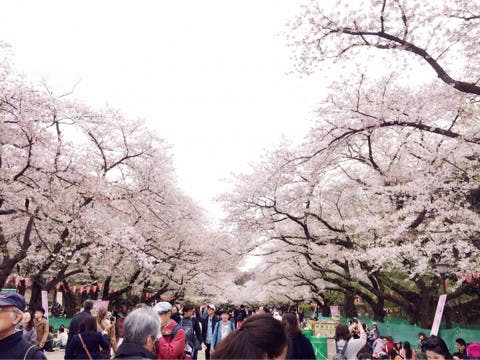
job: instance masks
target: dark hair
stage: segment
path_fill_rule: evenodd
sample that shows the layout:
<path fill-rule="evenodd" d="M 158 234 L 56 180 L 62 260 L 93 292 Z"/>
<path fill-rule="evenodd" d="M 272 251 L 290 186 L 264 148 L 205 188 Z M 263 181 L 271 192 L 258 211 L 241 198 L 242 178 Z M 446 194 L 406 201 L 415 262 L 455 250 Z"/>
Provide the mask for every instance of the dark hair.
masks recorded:
<path fill-rule="evenodd" d="M 346 341 L 349 340 L 352 336 L 349 329 L 347 325 L 342 323 L 339 323 L 336 328 L 335 333 L 335 341 L 344 340 Z"/>
<path fill-rule="evenodd" d="M 62 333 L 65 332 L 65 328 L 64 325 L 61 325 L 58 330 L 61 334 Z"/>
<path fill-rule="evenodd" d="M 410 343 L 407 341 L 406 340 L 403 344 L 403 348 L 405 351 L 405 358 L 407 359 L 411 359 L 412 357 L 412 351 Z"/>
<path fill-rule="evenodd" d="M 266 357 L 270 359 L 277 357 L 283 352 L 288 345 L 287 335 L 281 323 L 270 315 L 262 314 L 249 317 L 240 328 L 232 332 L 216 347 L 215 351 L 212 355 L 212 359 L 263 359 Z"/>
<path fill-rule="evenodd" d="M 229 314 L 229 310 L 225 309 L 222 309 L 219 311 L 220 315 L 227 314 Z"/>
<path fill-rule="evenodd" d="M 398 342 L 394 343 L 394 348 L 397 350 L 401 350 L 402 346 L 402 343 L 401 342 Z"/>
<path fill-rule="evenodd" d="M 425 340 L 427 337 L 425 333 L 421 332 L 418 334 L 419 339 L 422 335 L 423 336 Z"/>
<path fill-rule="evenodd" d="M 194 309 L 194 308 L 191 304 L 187 302 L 187 303 L 184 304 L 183 309 L 183 313 L 187 312 Z"/>
<path fill-rule="evenodd" d="M 34 326 L 34 317 L 32 313 L 30 313 L 30 319 L 28 323 L 27 322 L 26 330 L 31 331 Z"/>
<path fill-rule="evenodd" d="M 298 322 L 295 314 L 291 313 L 285 313 L 282 318 L 282 323 L 288 336 L 291 337 L 296 337 L 301 335 L 302 333 L 298 325 Z"/>
<path fill-rule="evenodd" d="M 39 307 L 35 310 L 41 312 L 44 316 L 45 313 L 45 309 L 43 307 Z"/>
<path fill-rule="evenodd" d="M 443 356 L 446 359 L 451 359 L 452 357 L 445 343 L 441 337 L 432 335 L 433 336 L 428 337 L 424 343 L 425 349 L 425 351 L 431 351 Z"/>
<path fill-rule="evenodd" d="M 79 333 L 80 332 L 85 332 L 87 336 L 91 334 L 93 334 L 97 332 L 97 323 L 96 318 L 92 316 L 88 316 L 83 319 L 80 325 Z"/>
<path fill-rule="evenodd" d="M 458 338 L 454 341 L 457 343 L 461 345 L 466 347 L 466 343 L 464 339 L 462 338 Z"/>
<path fill-rule="evenodd" d="M 93 309 L 94 303 L 92 300 L 86 300 L 83 305 L 83 308 L 85 312 L 89 312 Z"/>

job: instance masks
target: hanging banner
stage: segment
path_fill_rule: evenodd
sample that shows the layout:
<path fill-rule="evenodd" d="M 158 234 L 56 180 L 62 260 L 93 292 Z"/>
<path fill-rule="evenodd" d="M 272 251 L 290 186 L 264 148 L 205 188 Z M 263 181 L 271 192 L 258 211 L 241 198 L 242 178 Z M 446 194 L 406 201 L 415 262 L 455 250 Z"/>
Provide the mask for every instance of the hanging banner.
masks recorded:
<path fill-rule="evenodd" d="M 339 306 L 330 306 L 330 310 L 332 319 L 335 320 L 339 320 L 340 318 L 340 310 Z"/>
<path fill-rule="evenodd" d="M 430 336 L 434 335 L 437 336 L 439 331 L 440 326 L 443 313 L 446 301 L 447 296 L 445 293 L 444 295 L 440 295 L 437 306 L 434 320 L 431 331 Z"/>
<path fill-rule="evenodd" d="M 57 292 L 57 303 L 61 305 L 62 307 L 63 305 L 63 293 L 61 292 Z"/>
<path fill-rule="evenodd" d="M 41 291 L 42 307 L 45 311 L 45 315 L 44 315 L 48 320 L 49 315 L 48 314 L 48 292 L 46 291 Z"/>

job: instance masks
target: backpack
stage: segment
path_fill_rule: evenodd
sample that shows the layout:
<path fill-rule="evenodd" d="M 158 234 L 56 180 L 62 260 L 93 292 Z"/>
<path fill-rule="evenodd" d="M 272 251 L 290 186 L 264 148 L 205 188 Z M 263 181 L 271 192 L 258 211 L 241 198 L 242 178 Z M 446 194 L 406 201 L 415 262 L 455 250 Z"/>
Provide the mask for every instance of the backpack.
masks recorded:
<path fill-rule="evenodd" d="M 34 357 L 37 351 L 41 351 L 41 349 L 35 345 L 32 345 L 26 349 L 22 358 L 25 360 L 28 359 L 33 359 L 33 355 Z"/>
<path fill-rule="evenodd" d="M 348 345 L 348 339 L 340 352 L 338 350 L 338 346 L 336 341 L 335 343 L 336 353 L 333 358 L 333 360 L 347 360 L 346 356 L 345 355 L 346 349 Z"/>
<path fill-rule="evenodd" d="M 195 342 L 194 325 L 193 320 L 190 318 L 186 318 L 188 319 L 183 318 L 180 324 L 180 325 L 184 330 L 186 335 L 185 354 L 191 356 L 192 356 L 195 350 Z"/>

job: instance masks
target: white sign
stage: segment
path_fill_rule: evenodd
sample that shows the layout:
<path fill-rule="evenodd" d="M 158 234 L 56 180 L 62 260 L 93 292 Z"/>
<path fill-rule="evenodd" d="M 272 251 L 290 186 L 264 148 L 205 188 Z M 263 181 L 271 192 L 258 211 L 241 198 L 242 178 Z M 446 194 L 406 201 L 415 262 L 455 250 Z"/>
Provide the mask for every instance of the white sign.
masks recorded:
<path fill-rule="evenodd" d="M 444 295 L 440 295 L 437 306 L 435 316 L 430 335 L 431 336 L 433 335 L 438 336 L 438 334 L 444 309 L 446 301 L 447 296 L 445 293 Z"/>
<path fill-rule="evenodd" d="M 61 292 L 57 292 L 57 300 L 56 298 L 57 303 L 63 306 L 63 293 Z"/>
<path fill-rule="evenodd" d="M 42 308 L 46 311 L 45 312 L 44 316 L 48 319 L 49 315 L 48 310 L 48 292 L 46 291 L 41 291 Z"/>

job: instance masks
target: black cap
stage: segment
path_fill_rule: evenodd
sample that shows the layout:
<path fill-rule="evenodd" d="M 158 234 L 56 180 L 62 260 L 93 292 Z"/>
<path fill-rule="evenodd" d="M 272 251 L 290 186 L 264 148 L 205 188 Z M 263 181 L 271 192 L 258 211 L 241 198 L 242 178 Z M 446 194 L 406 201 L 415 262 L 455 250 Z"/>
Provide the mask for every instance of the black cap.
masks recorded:
<path fill-rule="evenodd" d="M 13 306 L 17 308 L 21 311 L 23 312 L 25 308 L 25 299 L 22 295 L 15 293 L 0 292 L 0 306 Z"/>

